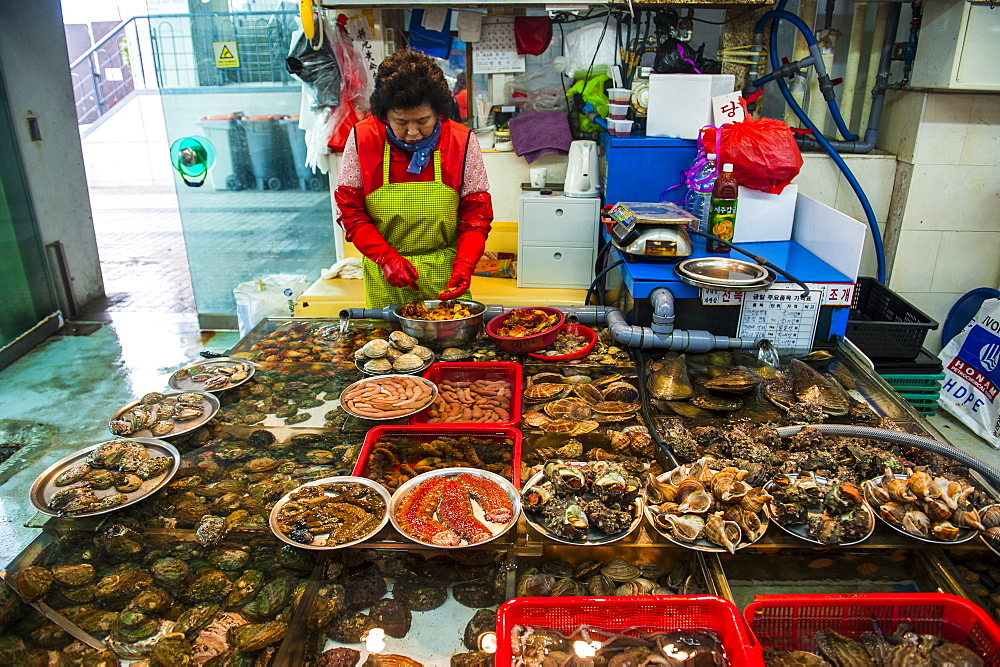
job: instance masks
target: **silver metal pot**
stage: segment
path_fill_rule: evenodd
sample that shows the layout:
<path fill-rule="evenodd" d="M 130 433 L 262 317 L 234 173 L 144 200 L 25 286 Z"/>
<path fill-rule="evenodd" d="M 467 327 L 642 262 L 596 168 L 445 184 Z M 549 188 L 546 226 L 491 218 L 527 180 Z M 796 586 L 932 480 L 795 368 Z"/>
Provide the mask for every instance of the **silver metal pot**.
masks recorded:
<path fill-rule="evenodd" d="M 443 320 L 423 320 L 407 318 L 399 314 L 403 306 L 397 306 L 395 314 L 403 331 L 428 346 L 443 347 L 458 347 L 468 344 L 478 336 L 483 326 L 483 317 L 487 307 L 483 304 L 475 301 L 460 299 L 456 301 L 467 307 L 472 315 L 461 319 Z M 429 311 L 443 302 L 438 300 L 427 300 L 422 303 Z"/>

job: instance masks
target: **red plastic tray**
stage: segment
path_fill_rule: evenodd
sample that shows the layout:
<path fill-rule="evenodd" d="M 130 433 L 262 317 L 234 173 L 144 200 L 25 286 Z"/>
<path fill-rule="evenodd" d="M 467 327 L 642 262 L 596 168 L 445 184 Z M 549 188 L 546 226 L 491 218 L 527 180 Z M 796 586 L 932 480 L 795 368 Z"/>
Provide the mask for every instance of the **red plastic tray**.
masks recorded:
<path fill-rule="evenodd" d="M 379 426 L 371 428 L 367 433 L 355 466 L 352 472 L 353 476 L 368 477 L 368 457 L 378 440 L 385 436 L 394 437 L 405 437 L 420 441 L 430 441 L 442 435 L 454 438 L 466 436 L 480 438 L 491 438 L 498 446 L 508 437 L 513 443 L 511 462 L 511 480 L 516 488 L 520 488 L 520 468 L 522 444 L 522 432 L 516 428 L 486 424 L 422 424 L 407 426 Z"/>
<path fill-rule="evenodd" d="M 591 352 L 597 340 L 597 333 L 592 329 L 582 325 L 571 323 L 567 323 L 560 326 L 557 331 L 557 339 L 560 332 L 565 332 L 572 334 L 581 336 L 587 339 L 587 344 L 581 349 L 571 353 L 562 355 L 544 355 L 541 350 L 537 352 L 529 352 L 526 356 L 545 361 L 554 362 L 574 360 L 584 357 Z"/>
<path fill-rule="evenodd" d="M 431 365 L 422 376 L 438 385 L 443 380 L 469 381 L 484 380 L 503 380 L 509 383 L 512 391 L 509 411 L 510 419 L 503 422 L 494 422 L 482 424 L 488 426 L 517 426 L 521 418 L 521 403 L 522 375 L 520 363 L 514 362 L 494 362 L 490 363 L 468 362 L 439 362 Z M 410 424 L 431 424 L 436 425 L 459 424 L 474 424 L 470 422 L 428 422 L 427 410 L 423 410 L 410 418 Z"/>
<path fill-rule="evenodd" d="M 555 340 L 558 334 L 559 327 L 565 323 L 565 313 L 555 308 L 538 306 L 534 307 L 516 308 L 491 319 L 486 323 L 485 332 L 496 341 L 497 346 L 503 351 L 513 354 L 520 354 L 537 351 L 551 345 Z M 559 315 L 555 326 L 540 333 L 523 337 L 511 337 L 499 335 L 496 332 L 510 316 L 512 313 L 525 310 L 540 310 L 550 314 Z"/>
<path fill-rule="evenodd" d="M 980 655 L 987 665 L 1000 665 L 1000 629 L 984 610 L 967 600 L 953 595 L 929 593 L 902 594 L 827 595 L 786 595 L 758 596 L 744 610 L 744 617 L 762 646 L 779 650 L 816 650 L 814 635 L 819 631 L 830 630 L 855 638 L 865 631 L 874 631 L 873 618 L 877 621 L 882 633 L 893 634 L 898 623 L 910 623 L 918 634 L 935 634 L 949 641 L 966 647 Z"/>
<path fill-rule="evenodd" d="M 496 666 L 511 665 L 511 636 L 515 625 L 528 625 L 553 629 L 565 633 L 572 632 L 582 625 L 634 635 L 657 631 L 710 630 L 718 634 L 725 648 L 731 667 L 763 665 L 760 647 L 733 604 L 721 598 L 707 595 L 686 596 L 559 597 L 533 598 L 512 598 L 498 609 Z"/>

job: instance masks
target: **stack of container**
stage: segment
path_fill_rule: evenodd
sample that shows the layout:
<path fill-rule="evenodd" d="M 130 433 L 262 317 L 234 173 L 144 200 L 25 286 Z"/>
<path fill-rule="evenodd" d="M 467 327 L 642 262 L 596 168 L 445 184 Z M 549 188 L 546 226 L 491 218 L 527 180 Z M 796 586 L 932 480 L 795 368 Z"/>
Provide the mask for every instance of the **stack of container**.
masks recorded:
<path fill-rule="evenodd" d="M 874 362 L 876 372 L 880 375 L 922 415 L 932 415 L 936 413 L 943 374 L 941 361 L 921 347 L 927 332 L 938 327 L 938 323 L 894 292 L 872 278 L 859 278 L 845 336 Z"/>

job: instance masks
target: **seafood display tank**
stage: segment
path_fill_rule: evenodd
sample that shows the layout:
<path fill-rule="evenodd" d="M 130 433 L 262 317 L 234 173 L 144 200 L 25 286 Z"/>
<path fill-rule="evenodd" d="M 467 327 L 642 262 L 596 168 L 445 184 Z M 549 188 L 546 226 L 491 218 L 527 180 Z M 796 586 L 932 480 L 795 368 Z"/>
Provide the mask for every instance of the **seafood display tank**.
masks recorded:
<path fill-rule="evenodd" d="M 39 535 L 7 568 L 0 598 L 0 663 L 116 664 L 145 659 L 152 665 L 492 665 L 497 608 L 512 597 L 719 596 L 742 610 L 760 596 L 795 594 L 949 593 L 971 601 L 1000 620 L 1000 558 L 990 548 L 996 504 L 996 470 L 920 448 L 893 433 L 945 440 L 847 342 L 771 365 L 743 352 L 652 353 L 623 349 L 599 326 L 595 346 L 579 359 L 557 360 L 505 353 L 485 334 L 456 348 L 424 344 L 441 364 L 413 366 L 436 386 L 427 412 L 400 418 L 364 393 L 367 361 L 420 353 L 416 342 L 384 321 L 265 319 L 227 354 L 235 363 L 253 363 L 253 373 L 210 394 L 219 406 L 211 420 L 167 438 L 176 459 L 168 479 L 126 506 L 75 517 L 40 511 L 29 523 Z M 321 523 L 358 512 L 338 490 L 344 478 L 366 478 L 393 500 L 365 500 L 364 530 L 340 523 L 339 548 L 324 549 Z M 434 487 L 441 501 L 404 517 L 417 491 Z M 368 401 L 355 416 L 340 407 L 339 398 L 348 387 L 352 402 Z M 475 538 L 443 515 L 464 511 Z M 869 427 L 869 431 L 823 432 L 825 425 Z"/>

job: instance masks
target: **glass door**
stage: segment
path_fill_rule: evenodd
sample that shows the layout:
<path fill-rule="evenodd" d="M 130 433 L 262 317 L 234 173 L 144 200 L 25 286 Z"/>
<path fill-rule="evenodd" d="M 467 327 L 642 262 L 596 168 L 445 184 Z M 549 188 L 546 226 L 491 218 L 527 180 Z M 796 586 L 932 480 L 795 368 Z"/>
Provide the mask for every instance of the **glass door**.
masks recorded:
<path fill-rule="evenodd" d="M 302 104 L 301 87 L 284 69 L 293 33 L 298 29 L 298 11 L 234 11 L 222 0 L 188 4 L 190 13 L 149 16 L 149 30 L 169 145 L 189 137 L 208 148 L 188 143 L 190 160 L 215 159 L 206 176 L 199 176 L 197 164 L 186 181 L 205 180 L 199 185 L 186 184 L 179 174 L 174 177 L 199 322 L 203 329 L 236 328 L 234 289 L 239 283 L 276 274 L 304 274 L 312 282 L 323 268 L 335 262 L 332 209 L 328 176 L 304 167 L 304 133 L 297 124 Z"/>
<path fill-rule="evenodd" d="M 8 364 L 38 340 L 30 341 L 23 335 L 34 329 L 39 332 L 39 339 L 45 335 L 36 326 L 51 316 L 53 331 L 58 325 L 57 309 L 46 266 L 44 251 L 37 227 L 18 148 L 2 71 L 0 69 L 0 296 L 0 368 Z"/>

